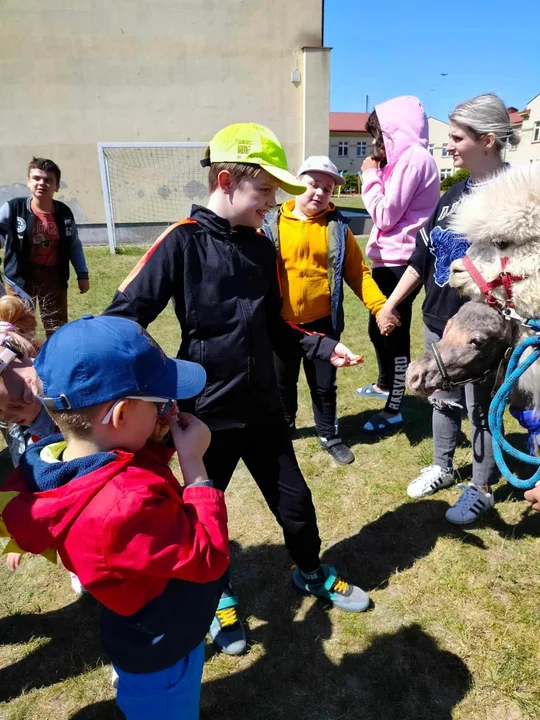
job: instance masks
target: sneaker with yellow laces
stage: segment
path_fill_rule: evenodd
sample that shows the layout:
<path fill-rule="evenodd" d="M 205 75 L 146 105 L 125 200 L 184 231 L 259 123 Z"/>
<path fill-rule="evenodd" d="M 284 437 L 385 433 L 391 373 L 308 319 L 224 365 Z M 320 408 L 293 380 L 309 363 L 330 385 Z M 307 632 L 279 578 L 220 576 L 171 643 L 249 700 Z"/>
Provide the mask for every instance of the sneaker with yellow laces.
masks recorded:
<path fill-rule="evenodd" d="M 347 612 L 363 612 L 370 606 L 370 600 L 367 594 L 358 587 L 351 584 L 338 575 L 333 567 L 322 564 L 317 571 L 310 573 L 303 572 L 298 568 L 294 569 L 293 581 L 296 588 L 306 594 L 311 594 L 329 601 L 337 608 Z"/>
<path fill-rule="evenodd" d="M 238 655 L 244 653 L 246 649 L 246 636 L 244 627 L 237 614 L 238 600 L 229 584 L 223 591 L 216 613 L 209 630 L 211 638 L 220 651 L 229 655 Z"/>

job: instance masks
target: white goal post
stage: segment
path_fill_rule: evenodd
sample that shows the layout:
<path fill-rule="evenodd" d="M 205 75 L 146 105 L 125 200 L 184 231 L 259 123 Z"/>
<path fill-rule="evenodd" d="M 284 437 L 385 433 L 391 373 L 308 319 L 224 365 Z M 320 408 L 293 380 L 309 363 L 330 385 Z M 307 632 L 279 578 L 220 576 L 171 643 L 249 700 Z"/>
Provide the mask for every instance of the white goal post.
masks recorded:
<path fill-rule="evenodd" d="M 110 252 L 115 255 L 117 245 L 123 241 L 148 243 L 153 241 L 166 225 L 188 216 L 192 203 L 203 203 L 208 196 L 207 183 L 207 170 L 201 167 L 200 163 L 209 142 L 111 142 L 98 144 L 99 163 Z"/>

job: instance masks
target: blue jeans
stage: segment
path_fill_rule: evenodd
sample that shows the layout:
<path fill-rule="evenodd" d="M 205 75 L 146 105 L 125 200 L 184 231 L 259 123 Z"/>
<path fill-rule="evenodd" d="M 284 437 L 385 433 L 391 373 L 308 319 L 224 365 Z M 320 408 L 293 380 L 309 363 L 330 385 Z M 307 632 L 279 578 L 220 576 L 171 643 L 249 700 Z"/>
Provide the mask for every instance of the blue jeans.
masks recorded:
<path fill-rule="evenodd" d="M 119 677 L 116 703 L 128 720 L 198 720 L 199 712 L 201 681 L 204 662 L 204 641 L 185 657 L 171 667 L 158 672 L 137 674 L 125 672 L 114 666 Z"/>

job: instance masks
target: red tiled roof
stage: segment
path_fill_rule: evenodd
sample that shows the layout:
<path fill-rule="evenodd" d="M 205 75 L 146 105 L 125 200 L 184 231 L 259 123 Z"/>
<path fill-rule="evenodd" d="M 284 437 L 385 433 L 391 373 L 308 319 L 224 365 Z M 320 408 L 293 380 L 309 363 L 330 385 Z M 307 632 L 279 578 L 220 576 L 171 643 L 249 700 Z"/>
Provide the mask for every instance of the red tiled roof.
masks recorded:
<path fill-rule="evenodd" d="M 520 124 L 523 122 L 523 118 L 520 113 L 521 112 L 515 111 L 512 110 L 514 109 L 510 109 L 509 116 L 511 124 Z"/>
<path fill-rule="evenodd" d="M 365 125 L 369 117 L 369 113 L 339 112 L 330 112 L 330 132 L 366 132 Z"/>

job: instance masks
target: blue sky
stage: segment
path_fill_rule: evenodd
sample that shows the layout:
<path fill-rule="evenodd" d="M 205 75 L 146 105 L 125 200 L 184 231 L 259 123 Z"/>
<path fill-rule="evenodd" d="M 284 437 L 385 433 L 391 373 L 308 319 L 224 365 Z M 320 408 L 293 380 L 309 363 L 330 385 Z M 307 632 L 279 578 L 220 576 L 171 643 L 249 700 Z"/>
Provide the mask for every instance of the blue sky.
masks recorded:
<path fill-rule="evenodd" d="M 522 109 L 540 90 L 540 0 L 523 0 L 516 2 L 497 0 L 479 0 L 435 2 L 424 0 L 386 0 L 380 3 L 357 0 L 325 0 L 325 45 L 333 47 L 331 55 L 331 111 L 365 112 L 366 94 L 370 99 L 370 107 L 389 98 L 405 94 L 417 95 L 421 100 L 428 114 L 445 120 L 450 109 L 459 102 L 484 92 L 497 92 L 506 103 Z"/>

